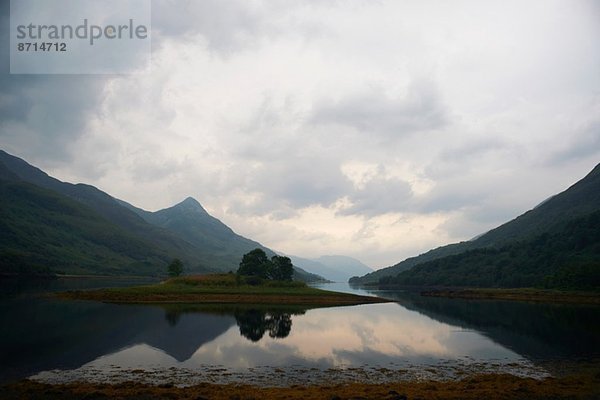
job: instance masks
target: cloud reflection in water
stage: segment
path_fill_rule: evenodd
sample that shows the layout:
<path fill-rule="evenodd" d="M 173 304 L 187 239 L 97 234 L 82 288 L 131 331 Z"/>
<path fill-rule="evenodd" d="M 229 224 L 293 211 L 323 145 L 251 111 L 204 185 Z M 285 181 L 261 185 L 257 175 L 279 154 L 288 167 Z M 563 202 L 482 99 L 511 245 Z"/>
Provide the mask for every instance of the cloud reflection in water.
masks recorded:
<path fill-rule="evenodd" d="M 497 344 L 481 334 L 437 321 L 396 304 L 377 304 L 360 306 L 309 310 L 303 315 L 266 314 L 259 312 L 236 317 L 239 326 L 233 326 L 214 339 L 201 345 L 189 359 L 179 362 L 159 349 L 143 345 L 136 345 L 96 360 L 87 365 L 96 367 L 115 365 L 144 368 L 157 367 L 168 367 L 195 368 L 208 365 L 220 365 L 233 370 L 264 366 L 281 367 L 297 365 L 322 368 L 347 366 L 432 363 L 438 360 L 515 360 L 520 358 L 518 354 Z M 194 318 L 198 314 L 184 314 L 182 318 Z M 258 320 L 260 325 L 251 326 Z"/>

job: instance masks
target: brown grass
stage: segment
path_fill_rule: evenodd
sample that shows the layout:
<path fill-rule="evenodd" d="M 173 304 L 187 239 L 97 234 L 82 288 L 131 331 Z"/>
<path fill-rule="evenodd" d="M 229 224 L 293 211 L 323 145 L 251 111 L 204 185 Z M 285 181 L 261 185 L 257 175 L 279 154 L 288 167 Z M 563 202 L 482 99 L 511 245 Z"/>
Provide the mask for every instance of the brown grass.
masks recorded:
<path fill-rule="evenodd" d="M 206 304 L 210 303 L 231 304 L 263 304 L 317 306 L 338 306 L 390 302 L 381 298 L 328 291 L 310 287 L 301 282 L 292 282 L 266 281 L 254 285 L 248 284 L 244 278 L 231 274 L 215 274 L 202 276 L 187 276 L 168 280 L 154 285 L 138 286 L 126 288 L 114 288 L 84 291 L 71 291 L 52 295 L 63 299 L 84 300 L 90 300 L 114 303 L 173 303 Z"/>
<path fill-rule="evenodd" d="M 346 295 L 321 295 L 317 296 L 311 295 L 257 294 L 218 294 L 208 293 L 186 294 L 149 293 L 147 294 L 113 293 L 102 291 L 73 291 L 58 294 L 58 298 L 77 300 L 90 300 L 113 303 L 160 304 L 172 304 L 176 303 L 195 304 L 201 303 L 208 304 L 277 304 L 317 306 L 321 305 L 336 306 L 366 304 L 390 302 L 390 300 L 375 297 Z"/>
<path fill-rule="evenodd" d="M 530 378 L 521 378 L 506 374 L 491 374 L 474 376 L 460 380 L 441 382 L 437 381 L 407 382 L 384 384 L 370 384 L 354 383 L 342 385 L 300 386 L 264 388 L 255 386 L 230 384 L 226 385 L 206 384 L 183 388 L 178 388 L 171 385 L 152 386 L 132 382 L 114 385 L 80 383 L 56 385 L 43 384 L 30 381 L 24 381 L 0 387 L 0 398 L 8 400 L 17 399 L 186 399 L 242 400 L 303 399 L 309 400 L 328 399 L 378 399 L 401 400 L 405 395 L 407 399 L 441 399 L 454 400 L 487 399 L 491 400 L 512 399 L 600 399 L 600 374 L 589 372 L 557 378 L 538 380 Z"/>

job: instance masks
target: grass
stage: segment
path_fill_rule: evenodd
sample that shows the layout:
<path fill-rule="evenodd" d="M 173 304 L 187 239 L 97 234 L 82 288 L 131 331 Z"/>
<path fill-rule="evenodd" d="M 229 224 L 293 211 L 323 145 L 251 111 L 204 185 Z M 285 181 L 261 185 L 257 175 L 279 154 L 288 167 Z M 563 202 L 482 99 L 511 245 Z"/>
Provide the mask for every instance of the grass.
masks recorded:
<path fill-rule="evenodd" d="M 353 305 L 359 304 L 389 302 L 384 299 L 323 290 L 309 287 L 301 282 L 262 281 L 251 277 L 240 277 L 234 274 L 214 274 L 216 275 L 190 276 L 170 279 L 159 284 L 121 288 L 115 288 L 87 291 L 72 291 L 59 293 L 58 297 L 66 299 L 91 300 L 114 303 L 152 303 L 157 304 L 180 303 L 261 304 L 309 305 L 314 306 Z"/>
<path fill-rule="evenodd" d="M 526 288 L 503 289 L 499 288 L 475 288 L 471 289 L 461 289 L 453 290 L 449 289 L 425 291 L 420 293 L 424 296 L 475 299 L 505 300 L 534 302 L 557 303 L 599 304 L 600 304 L 600 292 L 565 291 L 548 289 Z"/>

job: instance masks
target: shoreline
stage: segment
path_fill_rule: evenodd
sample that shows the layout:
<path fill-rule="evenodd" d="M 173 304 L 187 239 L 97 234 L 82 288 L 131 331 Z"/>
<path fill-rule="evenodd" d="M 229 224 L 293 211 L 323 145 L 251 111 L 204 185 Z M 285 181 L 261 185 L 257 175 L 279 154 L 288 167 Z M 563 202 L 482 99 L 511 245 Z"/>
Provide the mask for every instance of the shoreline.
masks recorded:
<path fill-rule="evenodd" d="M 39 383 L 31 380 L 24 380 L 0 386 L 0 397 L 7 400 L 27 398 L 54 399 L 112 398 L 127 399 L 209 399 L 213 400 L 250 399 L 328 399 L 348 400 L 361 398 L 365 400 L 376 399 L 401 400 L 416 399 L 516 399 L 544 399 L 548 398 L 563 399 L 591 399 L 600 397 L 600 379 L 595 368 L 564 376 L 539 379 L 520 377 L 508 374 L 479 374 L 460 379 L 443 381 L 431 380 L 402 381 L 377 384 L 351 382 L 336 384 L 314 385 L 293 385 L 285 387 L 264 387 L 248 384 L 225 384 L 203 383 L 192 386 L 180 387 L 172 383 L 157 385 L 144 384 L 132 381 L 114 384 L 103 383 L 99 384 L 82 382 L 62 384 Z"/>
<path fill-rule="evenodd" d="M 310 306 L 340 306 L 394 302 L 383 298 L 331 291 L 314 288 L 295 282 L 282 282 L 274 281 L 251 285 L 242 278 L 231 274 L 201 276 L 189 276 L 171 279 L 150 285 L 90 290 L 79 290 L 56 293 L 52 296 L 67 300 L 90 300 L 108 303 L 129 304 L 260 304 Z"/>
<path fill-rule="evenodd" d="M 54 294 L 57 298 L 68 300 L 88 300 L 119 304 L 232 304 L 281 305 L 314 306 L 339 306 L 367 304 L 389 303 L 394 301 L 377 297 L 361 296 L 349 294 L 328 292 L 332 294 L 309 295 L 295 294 L 266 294 L 218 293 L 167 294 L 157 293 L 142 294 L 130 293 L 118 293 L 102 290 L 94 290 L 92 291 L 71 291 Z"/>
<path fill-rule="evenodd" d="M 486 300 L 497 300 L 550 303 L 579 304 L 600 305 L 600 293 L 588 292 L 572 292 L 529 288 L 507 289 L 485 288 L 470 288 L 468 289 L 437 289 L 421 291 L 421 295 L 425 297 L 437 297 L 467 299 Z"/>

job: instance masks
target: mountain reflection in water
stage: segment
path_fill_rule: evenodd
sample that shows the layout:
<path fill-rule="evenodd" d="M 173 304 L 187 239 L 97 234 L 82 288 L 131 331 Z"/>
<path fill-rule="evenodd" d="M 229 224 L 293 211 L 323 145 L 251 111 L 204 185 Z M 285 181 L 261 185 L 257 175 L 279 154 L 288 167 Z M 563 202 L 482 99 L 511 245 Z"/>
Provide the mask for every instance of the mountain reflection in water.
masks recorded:
<path fill-rule="evenodd" d="M 217 306 L 217 305 L 202 306 L 178 305 L 165 306 L 165 318 L 171 327 L 175 327 L 178 323 L 182 315 L 186 313 L 211 313 L 221 315 L 233 315 L 239 328 L 240 335 L 253 342 L 259 342 L 263 337 L 267 331 L 270 338 L 286 338 L 290 333 L 292 328 L 292 315 L 303 315 L 306 310 L 296 307 L 285 308 L 256 307 L 245 307 L 241 305 L 232 306 L 228 305 Z"/>
<path fill-rule="evenodd" d="M 172 305 L 165 306 L 117 305 L 92 302 L 60 301 L 45 297 L 26 296 L 0 300 L 0 381 L 27 377 L 43 371 L 58 370 L 58 375 L 84 368 L 108 369 L 116 367 L 137 369 L 170 368 L 198 371 L 208 365 L 219 366 L 234 371 L 244 371 L 262 366 L 281 368 L 297 366 L 322 369 L 344 366 L 376 368 L 403 365 L 429 365 L 449 361 L 499 363 L 509 364 L 524 357 L 533 360 L 548 358 L 577 358 L 585 354 L 598 356 L 600 345 L 599 308 L 487 301 L 467 301 L 424 298 L 404 293 L 382 293 L 396 298 L 399 303 L 315 309 L 270 307 L 205 305 L 201 307 Z"/>

